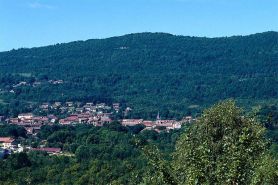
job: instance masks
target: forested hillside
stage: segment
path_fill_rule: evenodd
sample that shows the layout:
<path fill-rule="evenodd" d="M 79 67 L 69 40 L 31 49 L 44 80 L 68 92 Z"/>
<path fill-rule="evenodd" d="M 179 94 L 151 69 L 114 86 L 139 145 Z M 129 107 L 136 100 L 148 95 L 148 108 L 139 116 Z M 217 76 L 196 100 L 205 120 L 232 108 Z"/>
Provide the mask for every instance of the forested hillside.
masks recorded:
<path fill-rule="evenodd" d="M 200 119 L 200 123 L 194 122 L 183 124 L 182 129 L 166 131 L 145 130 L 143 125 L 129 126 L 125 127 L 119 121 L 114 121 L 101 127 L 94 126 L 90 124 L 64 125 L 45 125 L 41 127 L 41 131 L 37 134 L 38 139 L 31 138 L 24 140 L 22 136 L 22 128 L 15 125 L 0 125 L 0 137 L 7 136 L 13 136 L 23 145 L 29 142 L 34 149 L 44 143 L 46 147 L 61 147 L 64 153 L 49 154 L 45 151 L 31 151 L 27 153 L 23 152 L 12 154 L 6 159 L 0 159 L 0 184 L 20 184 L 24 185 L 31 184 L 67 184 L 71 185 L 102 184 L 149 184 L 162 185 L 169 184 L 173 185 L 184 184 L 248 184 L 256 185 L 267 184 L 276 185 L 278 177 L 278 144 L 277 133 L 278 107 L 263 107 L 258 113 L 258 117 L 242 114 L 241 108 L 235 106 L 234 102 L 228 100 L 217 104 L 206 110 Z M 269 138 L 264 138 L 266 131 Z M 42 141 L 46 139 L 46 144 Z"/>
<path fill-rule="evenodd" d="M 277 32 L 267 32 L 246 36 L 239 36 L 216 38 L 205 38 L 173 35 L 164 33 L 141 33 L 103 39 L 94 39 L 36 48 L 14 50 L 0 53 L 0 86 L 2 90 L 0 102 L 9 103 L 17 99 L 19 103 L 23 101 L 33 101 L 37 102 L 50 101 L 63 101 L 72 100 L 102 102 L 108 103 L 117 102 L 128 105 L 134 108 L 134 117 L 142 116 L 141 112 L 163 110 L 169 111 L 168 117 L 180 117 L 185 114 L 191 114 L 199 106 L 206 106 L 216 102 L 220 99 L 234 98 L 240 105 L 249 106 L 254 106 L 266 101 L 277 102 L 278 76 L 278 67 Z M 39 87 L 25 86 L 12 87 L 13 84 L 17 84 L 22 81 L 26 81 L 31 84 L 36 81 L 43 83 Z M 47 83 L 51 80 L 63 80 L 65 83 L 57 84 Z M 8 93 L 12 88 L 15 93 Z"/>
<path fill-rule="evenodd" d="M 171 130 L 168 134 L 165 130 L 159 134 L 153 130 L 148 130 L 142 131 L 143 127 L 139 125 L 132 127 L 124 127 L 117 120 L 102 127 L 96 127 L 92 125 L 88 125 L 82 124 L 74 126 L 67 125 L 63 126 L 58 125 L 52 126 L 43 126 L 41 131 L 38 136 L 43 139 L 47 139 L 47 147 L 61 147 L 65 153 L 60 155 L 50 155 L 43 151 L 34 151 L 27 153 L 19 153 L 13 154 L 5 160 L 0 159 L 0 184 L 78 184 L 82 185 L 89 184 L 138 184 L 142 181 L 142 176 L 147 170 L 151 170 L 151 166 L 148 163 L 147 159 L 143 154 L 141 147 L 148 146 L 157 145 L 162 152 L 165 159 L 170 160 L 170 155 L 174 150 L 174 145 L 184 129 L 176 130 Z"/>

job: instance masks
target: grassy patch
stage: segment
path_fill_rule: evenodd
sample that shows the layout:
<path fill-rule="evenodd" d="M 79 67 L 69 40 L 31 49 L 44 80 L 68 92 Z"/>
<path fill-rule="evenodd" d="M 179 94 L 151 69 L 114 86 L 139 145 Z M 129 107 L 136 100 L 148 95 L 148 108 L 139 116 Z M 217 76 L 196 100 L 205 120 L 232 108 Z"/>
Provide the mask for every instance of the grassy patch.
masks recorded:
<path fill-rule="evenodd" d="M 198 108 L 200 106 L 198 105 L 192 105 L 188 106 L 188 108 Z"/>
<path fill-rule="evenodd" d="M 31 75 L 31 73 L 11 73 L 14 75 L 18 74 L 18 75 L 26 77 L 30 77 Z"/>

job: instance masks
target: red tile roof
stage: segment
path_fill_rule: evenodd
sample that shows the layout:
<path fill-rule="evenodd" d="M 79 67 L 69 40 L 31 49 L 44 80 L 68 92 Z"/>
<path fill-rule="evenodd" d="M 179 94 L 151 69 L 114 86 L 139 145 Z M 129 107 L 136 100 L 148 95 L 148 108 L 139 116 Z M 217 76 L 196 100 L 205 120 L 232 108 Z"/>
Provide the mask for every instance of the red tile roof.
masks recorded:
<path fill-rule="evenodd" d="M 143 121 L 143 124 L 147 127 L 152 127 L 154 121 Z"/>
<path fill-rule="evenodd" d="M 0 137 L 0 142 L 5 142 L 9 140 L 12 140 L 12 138 L 8 137 Z"/>
<path fill-rule="evenodd" d="M 109 118 L 102 118 L 101 121 L 102 121 L 105 122 L 103 121 L 111 122 L 111 119 Z"/>
<path fill-rule="evenodd" d="M 134 125 L 141 124 L 143 121 L 143 119 L 123 119 L 122 121 L 122 125 L 126 126 L 127 125 L 131 126 Z"/>
<path fill-rule="evenodd" d="M 153 129 L 158 133 L 162 132 L 161 131 L 157 129 Z"/>
<path fill-rule="evenodd" d="M 10 140 L 6 140 L 5 143 L 11 143 L 15 141 L 16 140 L 11 139 Z"/>
<path fill-rule="evenodd" d="M 163 126 L 167 127 L 171 127 L 174 126 L 170 123 L 165 123 L 163 124 L 157 124 L 156 126 L 158 127 Z"/>

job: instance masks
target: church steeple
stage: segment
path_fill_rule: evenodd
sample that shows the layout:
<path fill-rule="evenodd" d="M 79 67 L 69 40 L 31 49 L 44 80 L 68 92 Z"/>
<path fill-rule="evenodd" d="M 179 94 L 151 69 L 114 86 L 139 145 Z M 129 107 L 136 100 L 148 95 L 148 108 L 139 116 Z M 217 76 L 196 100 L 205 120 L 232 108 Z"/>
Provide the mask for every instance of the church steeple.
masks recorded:
<path fill-rule="evenodd" d="M 161 119 L 159 114 L 159 110 L 157 116 L 156 120 L 160 120 Z"/>
<path fill-rule="evenodd" d="M 159 114 L 159 110 L 156 118 L 156 124 L 162 124 L 160 115 Z"/>

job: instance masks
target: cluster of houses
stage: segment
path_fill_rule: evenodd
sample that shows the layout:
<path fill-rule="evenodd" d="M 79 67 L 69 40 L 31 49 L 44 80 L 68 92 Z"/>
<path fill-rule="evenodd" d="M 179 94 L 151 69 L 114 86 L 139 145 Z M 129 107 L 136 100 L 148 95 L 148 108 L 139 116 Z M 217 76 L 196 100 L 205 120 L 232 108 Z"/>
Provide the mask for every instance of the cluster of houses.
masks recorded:
<path fill-rule="evenodd" d="M 192 118 L 191 116 L 187 116 L 183 118 L 184 119 L 180 121 L 172 120 L 160 120 L 159 112 L 155 121 L 139 119 L 123 119 L 120 123 L 124 126 L 133 126 L 141 124 L 145 125 L 145 130 L 154 130 L 159 133 L 162 131 L 158 127 L 164 127 L 168 131 L 171 129 L 180 129 L 183 122 L 191 122 Z M 11 122 L 11 124 L 16 124 L 20 126 L 26 126 L 24 127 L 27 131 L 27 136 L 35 136 L 40 130 L 41 125 L 45 123 L 52 125 L 56 117 L 52 119 L 48 117 L 47 118 L 43 117 L 35 117 L 31 112 L 26 114 L 19 114 L 16 120 L 18 121 L 20 120 L 24 122 L 28 122 L 29 123 Z M 94 115 L 90 113 L 82 113 L 80 114 L 72 114 L 68 117 L 59 121 L 60 124 L 64 125 L 69 124 L 73 125 L 77 123 L 92 124 L 96 126 L 103 126 L 104 122 L 109 123 L 112 121 L 109 117 L 109 113 L 105 113 L 100 116 Z M 11 153 L 14 149 L 18 147 L 18 143 L 12 138 L 8 137 L 0 137 L 0 158 L 4 158 Z M 35 149 L 29 149 L 28 152 L 36 150 L 40 150 L 45 151 L 50 154 L 61 154 L 62 152 L 61 148 L 39 148 Z M 14 118 L 9 118 L 4 121 L 10 120 L 14 121 Z"/>
<path fill-rule="evenodd" d="M 124 126 L 133 126 L 141 124 L 145 125 L 145 129 L 143 130 L 155 130 L 160 133 L 159 127 L 163 127 L 168 131 L 171 129 L 180 129 L 182 124 L 182 123 L 186 122 L 190 123 L 193 120 L 191 116 L 187 116 L 182 119 L 181 121 L 171 120 L 162 120 L 159 114 L 159 112 L 155 121 L 150 120 L 136 119 L 125 119 L 121 120 L 121 124 Z M 103 126 L 104 123 L 109 123 L 113 120 L 110 119 L 110 115 L 112 115 L 112 113 L 107 113 L 99 112 L 98 114 L 84 113 L 76 114 L 72 114 L 64 119 L 60 119 L 59 123 L 63 125 L 73 125 L 77 123 L 92 124 L 96 126 Z"/>
<path fill-rule="evenodd" d="M 56 102 L 53 104 L 46 102 L 41 104 L 40 108 L 47 112 L 50 109 L 60 109 L 61 113 L 72 113 L 67 117 L 63 119 L 59 120 L 59 123 L 63 125 L 79 123 L 92 124 L 99 126 L 106 122 L 108 123 L 111 122 L 110 116 L 114 113 L 118 113 L 120 109 L 120 104 L 118 103 L 113 103 L 112 107 L 108 106 L 104 103 L 94 104 L 90 102 L 87 103 L 82 106 L 82 102 L 67 102 L 62 106 L 61 102 Z M 129 107 L 124 111 L 124 114 L 128 114 L 126 113 L 131 110 Z M 111 108 L 113 108 L 114 112 L 111 112 Z"/>
<path fill-rule="evenodd" d="M 13 138 L 9 137 L 0 137 L 0 158 L 4 159 L 5 158 L 6 158 L 13 153 L 16 148 L 18 148 L 19 144 Z M 31 148 L 27 151 L 29 152 L 37 150 L 41 151 L 45 151 L 49 154 L 59 154 L 63 153 L 61 149 L 62 148 Z"/>
<path fill-rule="evenodd" d="M 52 104 L 48 102 L 45 102 L 40 105 L 40 108 L 47 112 L 50 110 L 48 109 L 58 109 L 62 112 L 60 113 L 95 113 L 93 114 L 98 113 L 108 112 L 113 108 L 116 113 L 118 112 L 120 108 L 120 104 L 118 103 L 113 103 L 113 107 L 109 106 L 108 107 L 105 103 L 101 103 L 94 105 L 93 103 L 89 102 L 83 105 L 82 104 L 81 102 L 66 102 L 63 106 L 61 102 L 56 102 Z M 124 112 L 125 114 L 129 111 L 132 110 L 128 107 Z"/>
<path fill-rule="evenodd" d="M 78 123 L 91 124 L 98 126 L 102 126 L 105 122 L 110 124 L 111 120 L 110 117 L 113 113 L 117 113 L 120 108 L 120 103 L 113 103 L 113 108 L 114 112 L 106 113 L 111 110 L 111 107 L 106 105 L 105 103 L 98 103 L 100 104 L 87 103 L 82 106 L 82 102 L 66 102 L 63 106 L 61 102 L 56 102 L 52 104 L 48 102 L 44 102 L 38 107 L 47 112 L 51 109 L 60 109 L 62 113 L 67 113 L 71 116 L 59 120 L 55 115 L 51 114 L 47 116 L 36 116 L 32 113 L 24 113 L 20 114 L 15 118 L 8 118 L 4 119 L 4 117 L 0 115 L 0 122 L 4 122 L 7 124 L 14 124 L 25 128 L 27 132 L 28 137 L 32 136 L 35 137 L 40 130 L 42 125 L 53 125 L 54 123 L 58 123 L 64 125 L 73 125 Z M 126 112 L 132 110 L 127 107 Z"/>
<path fill-rule="evenodd" d="M 72 114 L 64 119 L 60 119 L 59 124 L 66 125 L 80 123 L 88 124 L 92 124 L 96 126 L 102 126 L 105 122 L 110 124 L 111 120 L 109 117 L 112 113 L 104 113 L 95 115 L 91 113 L 81 113 L 79 114 Z"/>
<path fill-rule="evenodd" d="M 18 87 L 22 85 L 24 85 L 36 87 L 41 85 L 44 83 L 40 82 L 34 82 L 31 84 L 28 83 L 23 81 L 24 82 L 17 83 L 19 84 L 14 84 L 13 87 L 14 88 Z M 46 82 L 43 84 L 47 83 L 55 84 L 68 83 L 68 81 L 58 80 L 50 80 Z M 14 90 L 13 89 L 8 92 L 14 93 Z M 0 90 L 1 92 L 1 88 Z"/>
<path fill-rule="evenodd" d="M 14 87 L 12 88 L 14 88 L 24 85 L 31 86 L 32 85 L 34 87 L 39 86 L 43 83 L 41 82 L 34 82 L 31 84 L 30 84 L 26 82 L 21 82 L 12 86 Z M 14 90 L 12 89 L 10 92 L 14 93 Z"/>
<path fill-rule="evenodd" d="M 157 132 L 161 132 L 157 129 L 160 127 L 165 127 L 166 130 L 175 129 L 180 129 L 183 122 L 191 122 L 192 118 L 191 116 L 187 116 L 182 119 L 181 121 L 171 120 L 161 120 L 161 119 L 158 112 L 158 114 L 157 118 L 155 121 L 139 119 L 125 119 L 121 120 L 121 124 L 124 126 L 133 126 L 141 124 L 145 125 L 145 130 L 156 130 Z M 103 126 L 104 123 L 110 123 L 112 120 L 108 117 L 112 114 L 110 113 L 104 113 L 100 115 L 95 115 L 88 113 L 85 113 L 81 114 L 72 114 L 68 117 L 59 121 L 59 123 L 63 125 L 81 123 L 88 124 L 92 124 L 96 126 Z"/>
<path fill-rule="evenodd" d="M 27 136 L 36 136 L 36 135 L 40 130 L 42 125 L 48 124 L 49 125 L 53 125 L 58 118 L 55 116 L 51 114 L 47 116 L 36 116 L 32 113 L 21 113 L 23 114 L 19 114 L 17 118 L 9 118 L 5 119 L 5 123 L 9 124 L 13 124 L 23 127 L 27 130 Z"/>
<path fill-rule="evenodd" d="M 21 82 L 17 84 L 13 85 L 13 87 L 17 87 L 23 85 L 31 85 L 35 87 L 36 86 L 42 85 L 42 82 L 34 82 L 31 84 L 28 83 L 23 81 L 24 82 Z M 57 84 L 64 83 L 64 81 L 62 80 L 50 80 L 45 83 L 49 82 L 47 83 Z"/>
<path fill-rule="evenodd" d="M 140 124 L 146 125 L 144 130 L 154 130 L 160 133 L 160 129 L 157 128 L 162 127 L 163 127 L 168 131 L 171 129 L 180 129 L 182 125 L 182 123 L 186 122 L 190 123 L 192 119 L 192 117 L 191 116 L 187 116 L 182 119 L 181 121 L 171 120 L 162 120 L 159 114 L 159 112 L 155 121 L 154 121 L 139 119 L 123 119 L 122 121 L 122 125 L 125 126 L 134 126 Z"/>
<path fill-rule="evenodd" d="M 17 148 L 17 142 L 13 139 L 9 137 L 0 137 L 0 146 L 2 146 L 4 148 Z"/>
<path fill-rule="evenodd" d="M 63 106 L 61 102 L 56 102 L 52 104 L 48 102 L 43 102 L 39 108 L 48 111 L 51 109 L 58 109 L 66 111 L 68 116 L 64 118 L 59 120 L 55 115 L 51 114 L 47 116 L 36 116 L 32 113 L 25 113 L 19 114 L 17 118 L 8 118 L 4 119 L 4 117 L 0 115 L 0 122 L 5 122 L 8 124 L 14 124 L 25 128 L 27 132 L 27 137 L 35 137 L 40 130 L 42 125 L 52 125 L 56 123 L 63 125 L 87 124 L 91 124 L 97 126 L 103 126 L 106 122 L 108 125 L 111 121 L 111 115 L 120 111 L 120 103 L 113 103 L 112 107 L 108 106 L 104 103 L 97 104 L 89 103 L 82 104 L 81 102 L 66 102 Z M 145 125 L 145 130 L 154 130 L 159 133 L 165 129 L 168 131 L 171 129 L 181 129 L 182 123 L 187 122 L 189 123 L 193 120 L 191 116 L 184 117 L 181 121 L 171 120 L 162 120 L 158 111 L 158 114 L 155 121 L 150 120 L 136 119 L 124 119 L 120 121 L 123 126 L 135 126 L 141 124 Z M 0 138 L 0 155 L 2 158 L 6 155 L 11 153 L 17 146 L 17 142 L 13 139 L 8 137 L 4 138 Z M 39 149 L 31 149 L 28 151 L 39 150 L 43 150 L 50 154 L 62 153 L 61 149 L 57 148 L 41 148 Z M 129 107 L 122 112 L 126 113 L 131 110 Z"/>
<path fill-rule="evenodd" d="M 2 158 L 2 159 L 7 157 L 11 154 L 14 149 L 18 147 L 18 143 L 15 140 L 15 139 L 8 137 L 0 137 L 0 158 Z"/>
<path fill-rule="evenodd" d="M 62 106 L 62 102 L 56 102 L 52 104 L 45 102 L 40 105 L 41 109 L 48 111 L 51 109 L 57 109 L 59 108 L 63 110 L 70 109 L 73 110 L 66 113 L 70 113 L 66 118 L 58 120 L 58 119 L 55 115 L 51 114 L 47 116 L 36 116 L 32 113 L 25 113 L 19 114 L 17 118 L 8 118 L 4 120 L 8 124 L 14 124 L 23 127 L 27 130 L 27 136 L 35 136 L 40 130 L 41 126 L 46 124 L 51 125 L 55 123 L 58 123 L 62 125 L 74 125 L 78 123 L 83 124 L 92 124 L 96 126 L 103 126 L 104 123 L 111 123 L 111 114 L 116 113 L 120 110 L 120 103 L 113 103 L 113 112 L 109 110 L 112 108 L 108 106 L 104 103 L 95 104 L 91 103 L 82 104 L 81 102 L 67 102 Z M 155 121 L 139 119 L 122 119 L 122 126 L 134 126 L 140 124 L 146 125 L 145 126 L 148 131 L 153 129 L 159 131 L 157 128 L 164 127 L 168 130 L 173 129 L 180 129 L 183 122 L 189 122 L 193 119 L 189 116 L 184 117 L 181 121 L 171 120 L 161 120 L 159 112 Z M 3 117 L 0 115 L 0 121 L 3 121 Z M 128 107 L 125 112 L 132 110 Z"/>

